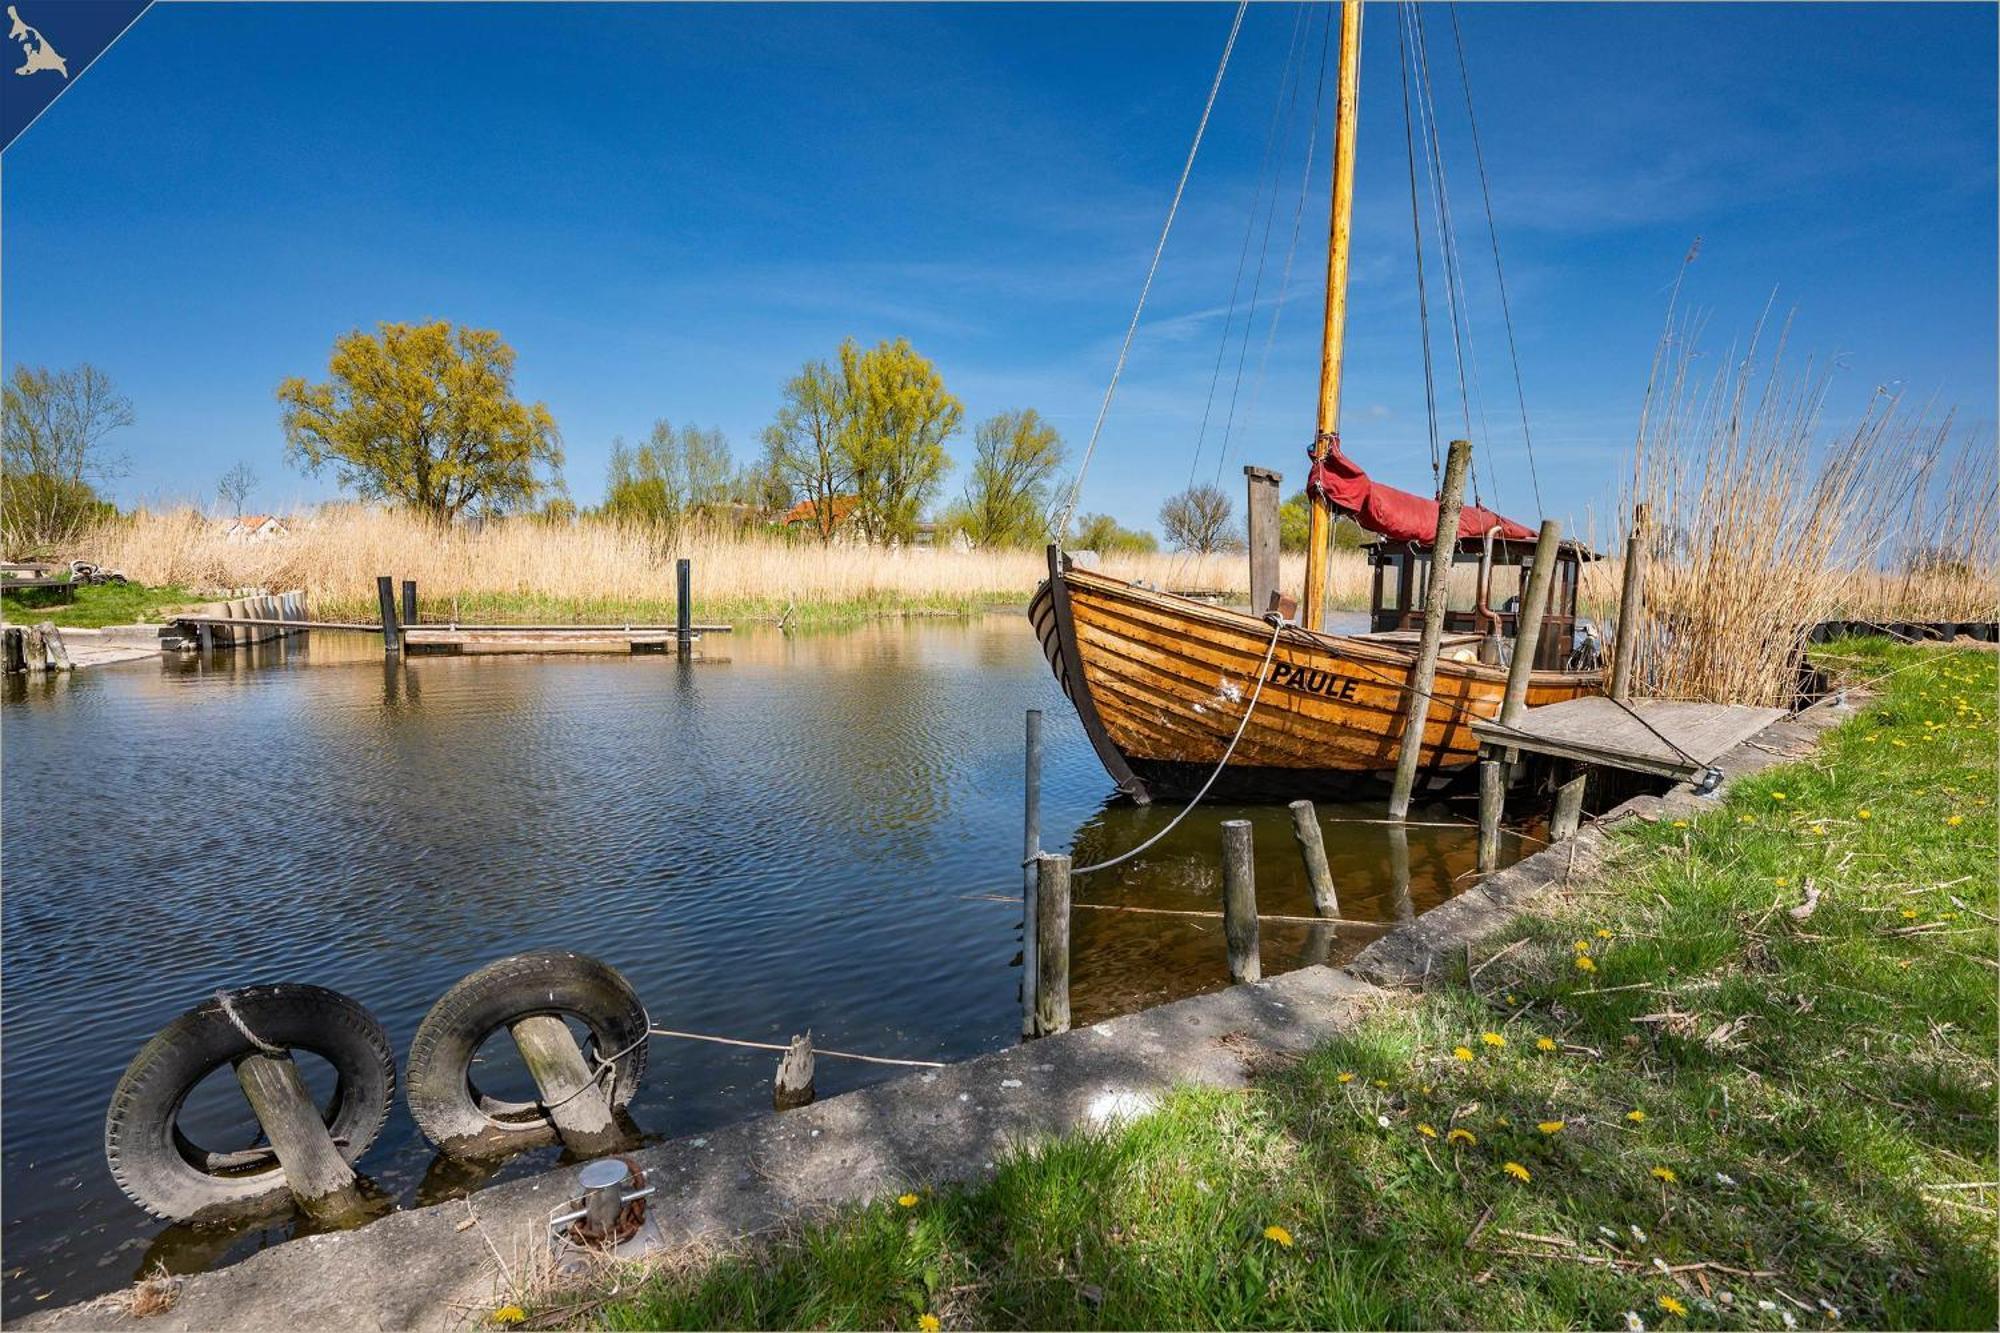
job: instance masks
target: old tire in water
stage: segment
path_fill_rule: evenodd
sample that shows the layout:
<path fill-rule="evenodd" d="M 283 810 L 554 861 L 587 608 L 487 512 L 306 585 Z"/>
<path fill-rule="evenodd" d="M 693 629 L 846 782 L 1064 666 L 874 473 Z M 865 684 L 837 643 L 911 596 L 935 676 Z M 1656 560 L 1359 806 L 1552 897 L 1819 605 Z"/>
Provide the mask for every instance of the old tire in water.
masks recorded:
<path fill-rule="evenodd" d="M 304 984 L 270 984 L 228 991 L 227 1001 L 240 1023 L 232 1021 L 219 996 L 177 1017 L 138 1052 L 114 1090 L 105 1125 L 105 1156 L 121 1189 L 150 1214 L 176 1220 L 228 1215 L 263 1205 L 287 1193 L 285 1174 L 273 1155 L 251 1165 L 229 1160 L 243 1154 L 217 1153 L 189 1141 L 176 1122 L 189 1093 L 211 1073 L 261 1049 L 242 1028 L 269 1045 L 318 1055 L 333 1065 L 337 1078 L 330 1105 L 321 1109 L 346 1161 L 355 1162 L 380 1133 L 393 1098 L 396 1077 L 393 1048 L 382 1026 L 364 1006 L 339 992 Z"/>
<path fill-rule="evenodd" d="M 648 1016 L 637 994 L 617 970 L 595 959 L 568 952 L 542 952 L 508 956 L 468 976 L 444 995 L 424 1018 L 412 1043 L 406 1077 L 408 1105 L 420 1129 L 433 1144 L 448 1151 L 506 1149 L 508 1131 L 546 1126 L 547 1118 L 539 1103 L 501 1100 L 483 1093 L 472 1079 L 471 1064 L 481 1045 L 495 1032 L 522 1018 L 539 1015 L 578 1020 L 590 1031 L 589 1053 L 600 1059 L 617 1056 L 608 1089 L 614 1109 L 625 1108 L 636 1091 L 646 1068 Z"/>

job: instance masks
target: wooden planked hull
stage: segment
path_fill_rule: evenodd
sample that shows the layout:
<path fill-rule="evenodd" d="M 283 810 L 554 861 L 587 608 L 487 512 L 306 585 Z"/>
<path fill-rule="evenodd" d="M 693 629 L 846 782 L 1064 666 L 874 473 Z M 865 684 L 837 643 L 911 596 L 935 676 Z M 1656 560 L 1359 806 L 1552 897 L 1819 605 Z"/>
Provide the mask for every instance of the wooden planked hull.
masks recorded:
<path fill-rule="evenodd" d="M 1092 571 L 1053 566 L 1030 606 L 1030 616 L 1048 659 L 1111 776 L 1132 796 L 1189 795 L 1209 778 L 1235 734 L 1262 673 L 1263 692 L 1216 790 L 1241 797 L 1347 794 L 1379 784 L 1393 773 L 1401 746 L 1412 651 L 1362 638 L 1324 635 L 1289 626 L 1281 631 L 1267 671 L 1263 663 L 1273 635 L 1269 621 L 1136 586 Z M 1431 784 L 1446 782 L 1475 763 L 1479 744 L 1470 723 L 1498 716 L 1507 677 L 1505 668 L 1440 660 L 1424 737 L 1423 773 Z M 1535 672 L 1527 700 L 1532 708 L 1602 691 L 1602 673 Z"/>

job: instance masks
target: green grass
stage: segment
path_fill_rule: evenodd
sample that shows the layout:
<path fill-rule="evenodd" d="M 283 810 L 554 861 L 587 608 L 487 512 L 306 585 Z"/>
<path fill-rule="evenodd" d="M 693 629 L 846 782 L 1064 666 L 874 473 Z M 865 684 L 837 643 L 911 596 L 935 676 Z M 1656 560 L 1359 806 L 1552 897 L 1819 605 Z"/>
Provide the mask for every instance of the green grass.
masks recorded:
<path fill-rule="evenodd" d="M 179 587 L 150 587 L 136 583 L 112 584 L 27 590 L 0 595 L 0 609 L 9 623 L 33 625 L 46 620 L 59 627 L 93 628 L 160 619 L 166 611 L 191 605 L 198 600 Z"/>
<path fill-rule="evenodd" d="M 1863 640 L 1831 647 L 1857 675 L 1882 677 L 1878 702 L 1805 759 L 1738 783 L 1712 812 L 1621 831 L 1609 872 L 1477 951 L 1486 968 L 1389 1007 L 1246 1094 L 1190 1090 L 1121 1132 L 1050 1142 L 1003 1162 L 990 1183 L 872 1204 L 730 1256 L 658 1269 L 618 1290 L 560 1294 L 537 1317 L 617 1328 L 917 1327 L 924 1316 L 971 1327 L 1624 1327 L 1628 1310 L 1654 1329 L 1693 1327 L 1995 1327 L 1996 1240 L 1995 687 L 1994 654 L 1911 649 Z M 1809 884 L 1821 895 L 1809 917 L 1793 917 Z"/>

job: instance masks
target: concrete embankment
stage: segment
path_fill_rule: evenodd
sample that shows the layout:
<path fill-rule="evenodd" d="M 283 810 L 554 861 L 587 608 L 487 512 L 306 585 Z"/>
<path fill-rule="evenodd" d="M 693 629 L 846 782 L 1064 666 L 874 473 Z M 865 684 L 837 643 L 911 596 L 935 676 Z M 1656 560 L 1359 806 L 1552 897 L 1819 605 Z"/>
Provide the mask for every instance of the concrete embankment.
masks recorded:
<path fill-rule="evenodd" d="M 1571 839 L 1517 864 L 1370 945 L 1348 969 L 1311 967 L 1265 982 L 1184 1000 L 707 1134 L 668 1142 L 637 1155 L 657 1193 L 650 1203 L 671 1241 L 725 1242 L 830 1207 L 923 1186 L 980 1179 L 1004 1153 L 1040 1138 L 1106 1124 L 1142 1111 L 1173 1086 L 1244 1087 L 1261 1064 L 1287 1060 L 1354 1024 L 1370 1005 L 1393 1001 L 1393 988 L 1440 979 L 1467 949 L 1571 882 L 1582 883 L 1608 852 L 1607 824 L 1703 808 L 1712 800 L 1679 788 L 1665 797 L 1635 797 Z M 223 1271 L 186 1278 L 170 1311 L 143 1320 L 148 1327 L 185 1329 L 354 1328 L 437 1329 L 466 1327 L 508 1300 L 507 1282 L 531 1255 L 546 1250 L 546 1218 L 575 1191 L 572 1168 L 496 1187 L 463 1201 L 398 1213 L 357 1231 L 306 1238 L 273 1248 Z M 1851 709 L 1829 702 L 1774 725 L 1721 758 L 1726 782 L 1804 753 Z M 23 1324 L 67 1328 L 118 1327 L 135 1322 L 108 1300 L 36 1315 Z"/>

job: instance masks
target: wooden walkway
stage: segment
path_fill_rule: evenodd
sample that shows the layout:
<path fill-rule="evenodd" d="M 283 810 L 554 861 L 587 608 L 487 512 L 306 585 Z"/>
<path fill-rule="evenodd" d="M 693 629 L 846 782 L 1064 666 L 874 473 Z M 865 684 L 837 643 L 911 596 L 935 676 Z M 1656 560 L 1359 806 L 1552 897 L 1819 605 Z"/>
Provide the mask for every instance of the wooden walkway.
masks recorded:
<path fill-rule="evenodd" d="M 1724 753 L 1787 714 L 1785 709 L 1679 701 L 1641 699 L 1621 705 L 1604 696 L 1591 696 L 1526 710 L 1516 728 L 1504 728 L 1496 721 L 1475 721 L 1472 731 L 1484 746 L 1553 756 L 1681 780 L 1699 777 Z"/>

